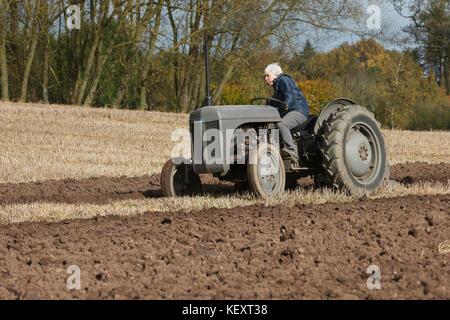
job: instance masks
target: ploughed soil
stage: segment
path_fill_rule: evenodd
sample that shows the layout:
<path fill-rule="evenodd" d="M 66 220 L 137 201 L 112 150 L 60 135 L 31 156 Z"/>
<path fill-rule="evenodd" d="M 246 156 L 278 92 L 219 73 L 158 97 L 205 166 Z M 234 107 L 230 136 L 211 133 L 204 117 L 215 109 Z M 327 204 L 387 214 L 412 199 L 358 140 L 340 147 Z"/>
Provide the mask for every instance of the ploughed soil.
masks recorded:
<path fill-rule="evenodd" d="M 0 205 L 19 203 L 48 202 L 65 203 L 84 203 L 103 204 L 113 201 L 129 199 L 142 199 L 162 196 L 160 188 L 160 174 L 155 174 L 138 177 L 93 177 L 86 179 L 76 179 L 50 180 L 37 182 L 17 183 L 0 183 Z M 401 183 L 408 184 L 419 182 L 449 182 L 450 163 L 430 164 L 422 162 L 399 164 L 392 166 L 390 172 L 390 178 Z M 218 180 L 211 175 L 201 175 L 203 191 L 209 194 L 229 194 L 235 191 L 233 183 Z M 299 179 L 300 187 L 310 188 L 313 183 L 311 177 Z"/>
<path fill-rule="evenodd" d="M 300 205 L 293 207 L 267 207 L 259 205 L 229 209 L 213 209 L 189 212 L 151 212 L 135 217 L 109 216 L 83 220 L 71 220 L 54 223 L 28 223 L 0 225 L 0 299 L 272 299 L 450 299 L 450 243 L 446 251 L 437 249 L 443 242 L 450 239 L 450 194 L 431 196 L 408 196 L 396 198 L 371 200 L 365 199 L 349 203 L 328 203 L 320 205 Z M 80 268 L 80 289 L 68 289 L 67 282 L 75 287 L 72 265 Z M 367 271 L 369 267 L 379 271 L 381 288 L 376 289 L 377 281 Z M 368 289 L 368 281 L 374 289 Z"/>
<path fill-rule="evenodd" d="M 189 212 L 151 212 L 131 217 L 109 216 L 49 223 L 27 223 L 0 225 L 0 299 L 367 299 L 450 299 L 450 194 L 430 196 L 411 196 L 372 200 L 362 198 L 353 202 L 300 205 L 292 207 L 266 207 L 262 204 L 230 209 L 211 209 Z M 0 204 L 41 202 L 86 203 L 102 203 L 123 199 L 137 199 L 162 196 L 159 190 L 159 175 L 134 178 L 126 177 L 52 181 L 0 185 Z M 392 166 L 390 178 L 403 183 L 426 181 L 449 181 L 450 164 L 409 163 Z M 233 184 L 203 176 L 204 191 L 214 194 L 233 192 Z M 73 266 L 80 269 L 79 289 L 73 288 L 76 284 Z M 380 289 L 376 289 L 378 283 L 369 270 L 379 270 Z M 300 180 L 300 187 L 309 187 L 312 182 L 310 178 Z"/>
<path fill-rule="evenodd" d="M 450 183 L 450 163 L 430 164 L 423 162 L 416 162 L 412 163 L 409 162 L 405 163 L 397 164 L 390 167 L 390 179 L 397 181 L 404 184 L 410 184 L 420 182 L 437 182 Z"/>

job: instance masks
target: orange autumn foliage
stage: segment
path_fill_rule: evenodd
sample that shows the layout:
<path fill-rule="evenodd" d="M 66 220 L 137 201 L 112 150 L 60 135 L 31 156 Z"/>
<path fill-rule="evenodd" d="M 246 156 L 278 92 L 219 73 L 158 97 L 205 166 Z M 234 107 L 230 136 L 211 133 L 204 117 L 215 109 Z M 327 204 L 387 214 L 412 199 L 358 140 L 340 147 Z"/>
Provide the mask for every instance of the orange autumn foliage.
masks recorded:
<path fill-rule="evenodd" d="M 299 87 L 304 95 L 309 105 L 311 114 L 318 115 L 325 105 L 329 102 L 335 98 L 336 93 L 336 89 L 330 81 L 323 79 L 316 80 L 308 80 L 301 82 L 297 83 Z"/>

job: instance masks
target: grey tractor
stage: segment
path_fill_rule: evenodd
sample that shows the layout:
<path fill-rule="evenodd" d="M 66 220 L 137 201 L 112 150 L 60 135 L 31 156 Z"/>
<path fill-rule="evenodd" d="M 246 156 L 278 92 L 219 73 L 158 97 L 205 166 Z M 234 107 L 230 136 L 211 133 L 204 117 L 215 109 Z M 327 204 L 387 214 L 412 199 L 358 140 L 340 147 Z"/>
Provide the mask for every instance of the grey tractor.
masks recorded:
<path fill-rule="evenodd" d="M 172 158 L 168 160 L 162 168 L 161 177 L 161 189 L 165 196 L 181 196 L 202 194 L 202 187 L 199 174 L 212 174 L 219 179 L 235 182 L 236 188 L 247 188 L 263 197 L 275 196 L 287 189 L 295 188 L 298 177 L 313 176 L 316 185 L 339 189 L 351 194 L 372 193 L 379 189 L 383 182 L 389 175 L 384 137 L 373 113 L 348 98 L 338 98 L 328 103 L 318 116 L 311 115 L 305 123 L 291 131 L 298 150 L 299 161 L 288 158 L 282 158 L 279 151 L 282 145 L 278 132 L 277 123 L 281 121 L 277 108 L 271 105 L 279 105 L 284 103 L 271 98 L 254 98 L 249 105 L 213 106 L 210 98 L 209 87 L 209 67 L 207 54 L 205 54 L 206 65 L 207 93 L 206 106 L 196 109 L 190 114 L 189 123 L 191 142 L 191 159 Z"/>
<path fill-rule="evenodd" d="M 299 162 L 289 158 L 283 159 L 279 153 L 281 141 L 277 132 L 277 123 L 281 120 L 277 109 L 269 104 L 271 98 L 257 98 L 253 100 L 265 99 L 267 104 L 263 105 L 205 106 L 190 113 L 191 159 L 170 159 L 163 167 L 161 177 L 161 188 L 165 196 L 177 196 L 201 194 L 202 190 L 199 174 L 212 174 L 221 180 L 234 181 L 238 188 L 246 187 L 263 197 L 278 195 L 286 189 L 295 188 L 298 178 L 312 175 L 317 184 L 343 190 L 351 194 L 359 194 L 376 191 L 388 176 L 385 143 L 379 124 L 375 119 L 373 113 L 349 99 L 343 98 L 336 99 L 327 104 L 318 117 L 313 115 L 300 127 L 295 128 L 291 131 L 298 150 Z"/>

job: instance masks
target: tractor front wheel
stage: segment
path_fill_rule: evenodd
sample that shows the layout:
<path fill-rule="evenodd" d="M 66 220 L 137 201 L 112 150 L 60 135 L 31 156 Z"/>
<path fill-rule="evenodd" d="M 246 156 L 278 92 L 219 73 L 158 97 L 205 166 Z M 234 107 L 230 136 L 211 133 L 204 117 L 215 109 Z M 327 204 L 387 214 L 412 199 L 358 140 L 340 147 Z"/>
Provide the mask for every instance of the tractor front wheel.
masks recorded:
<path fill-rule="evenodd" d="M 248 159 L 247 170 L 249 185 L 252 191 L 265 198 L 271 196 L 275 196 L 283 192 L 285 188 L 285 183 L 286 179 L 285 174 L 285 169 L 283 161 L 277 149 L 271 143 L 261 143 L 256 150 L 251 151 Z"/>
<path fill-rule="evenodd" d="M 193 196 L 198 195 L 202 193 L 202 187 L 201 182 L 199 177 L 192 169 L 189 165 L 184 163 L 177 164 L 176 165 L 172 159 L 169 159 L 162 168 L 160 182 L 161 188 L 163 195 L 168 197 L 189 196 Z"/>

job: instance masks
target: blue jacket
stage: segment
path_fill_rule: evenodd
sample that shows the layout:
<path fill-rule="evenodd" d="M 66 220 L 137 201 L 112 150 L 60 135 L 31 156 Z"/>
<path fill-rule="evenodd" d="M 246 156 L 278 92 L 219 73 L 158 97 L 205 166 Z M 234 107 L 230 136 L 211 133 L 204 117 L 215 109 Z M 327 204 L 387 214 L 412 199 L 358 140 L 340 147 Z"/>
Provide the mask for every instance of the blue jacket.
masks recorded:
<path fill-rule="evenodd" d="M 298 111 L 305 115 L 307 119 L 310 115 L 309 110 L 309 106 L 306 99 L 297 85 L 290 75 L 282 73 L 275 79 L 273 85 L 274 89 L 274 93 L 273 98 L 283 101 L 284 103 L 288 105 L 288 110 L 283 109 L 283 108 L 275 103 L 270 104 L 277 107 L 281 117 L 282 117 L 291 111 Z"/>

